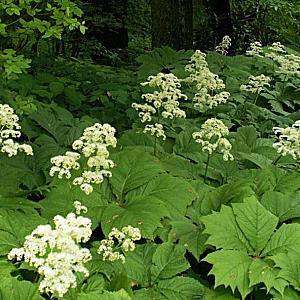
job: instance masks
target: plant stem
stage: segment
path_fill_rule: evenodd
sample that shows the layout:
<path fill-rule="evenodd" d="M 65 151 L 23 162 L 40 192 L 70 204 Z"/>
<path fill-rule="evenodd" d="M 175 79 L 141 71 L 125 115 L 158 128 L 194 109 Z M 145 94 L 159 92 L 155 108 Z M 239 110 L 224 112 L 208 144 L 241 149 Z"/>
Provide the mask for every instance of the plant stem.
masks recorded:
<path fill-rule="evenodd" d="M 257 91 L 256 96 L 254 102 L 254 104 L 255 106 L 257 101 L 259 94 Z"/>
<path fill-rule="evenodd" d="M 204 183 L 208 182 L 207 181 L 207 177 L 208 167 L 210 159 L 210 155 L 211 156 L 208 152 L 208 158 L 207 158 L 205 171 L 204 178 Z"/>
<path fill-rule="evenodd" d="M 155 134 L 154 139 L 154 156 L 156 156 L 157 152 L 157 137 Z"/>
<path fill-rule="evenodd" d="M 272 163 L 274 165 L 276 165 L 282 156 L 283 155 L 279 155 Z"/>

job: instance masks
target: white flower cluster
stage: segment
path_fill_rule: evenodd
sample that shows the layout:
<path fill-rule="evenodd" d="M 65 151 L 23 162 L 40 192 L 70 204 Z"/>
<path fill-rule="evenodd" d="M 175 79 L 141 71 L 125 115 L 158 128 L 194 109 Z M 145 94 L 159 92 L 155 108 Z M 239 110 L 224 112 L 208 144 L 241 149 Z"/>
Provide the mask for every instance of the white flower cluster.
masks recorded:
<path fill-rule="evenodd" d="M 245 85 L 241 85 L 240 90 L 243 91 L 252 93 L 256 94 L 260 94 L 264 89 L 266 87 L 270 87 L 271 78 L 262 74 L 258 76 L 250 76 L 249 79 L 249 83 Z"/>
<path fill-rule="evenodd" d="M 216 46 L 215 50 L 223 55 L 227 55 L 228 54 L 228 50 L 231 45 L 231 38 L 227 35 L 225 36 L 224 36 L 221 43 L 217 46 Z"/>
<path fill-rule="evenodd" d="M 18 123 L 19 119 L 10 106 L 6 104 L 0 104 L 0 144 L 1 152 L 6 153 L 10 157 L 17 155 L 18 151 L 25 152 L 26 155 L 33 155 L 33 151 L 31 146 L 26 144 L 20 144 L 12 139 L 21 137 L 21 132 L 18 130 L 22 128 Z"/>
<path fill-rule="evenodd" d="M 92 233 L 91 226 L 91 219 L 80 216 L 77 216 L 73 213 L 69 213 L 65 218 L 59 215 L 55 216 L 53 220 L 55 226 L 55 230 L 49 225 L 40 225 L 29 235 L 25 237 L 25 241 L 22 248 L 15 248 L 10 251 L 8 255 L 9 260 L 15 259 L 19 261 L 23 260 L 31 266 L 35 267 L 40 275 L 42 280 L 40 281 L 39 290 L 42 293 L 50 293 L 55 296 L 62 297 L 69 289 L 77 287 L 76 276 L 77 271 L 87 277 L 89 273 L 84 264 L 92 259 L 90 252 L 87 248 L 82 248 L 79 243 L 88 241 Z M 85 206 L 81 206 L 82 209 L 86 210 Z"/>
<path fill-rule="evenodd" d="M 223 158 L 225 161 L 234 159 L 230 151 L 232 147 L 229 141 L 225 138 L 229 133 L 228 129 L 223 122 L 215 118 L 212 118 L 207 120 L 204 124 L 202 124 L 200 132 L 193 132 L 192 136 L 198 144 L 199 143 L 202 147 L 202 151 L 207 151 L 209 155 L 217 151 L 223 154 Z"/>
<path fill-rule="evenodd" d="M 277 149 L 277 152 L 283 156 L 290 155 L 295 159 L 295 160 L 300 159 L 300 120 L 297 120 L 291 127 L 283 128 L 278 127 L 274 127 L 273 130 L 276 135 L 279 141 L 275 143 L 274 142 L 273 147 Z"/>
<path fill-rule="evenodd" d="M 121 231 L 114 227 L 109 234 L 107 239 L 103 239 L 99 248 L 97 252 L 102 255 L 103 261 L 107 260 L 112 262 L 113 261 L 119 260 L 123 263 L 125 262 L 125 258 L 124 254 L 120 253 L 120 250 L 126 252 L 135 250 L 135 245 L 134 241 L 137 241 L 141 239 L 141 234 L 139 229 L 128 225 L 130 226 L 123 227 Z"/>
<path fill-rule="evenodd" d="M 195 108 L 203 109 L 204 108 L 212 108 L 222 103 L 226 103 L 231 93 L 224 91 L 218 93 L 215 92 L 225 89 L 225 85 L 218 75 L 213 73 L 209 69 L 208 64 L 205 59 L 206 55 L 199 50 L 196 50 L 194 54 L 192 55 L 190 63 L 185 68 L 186 71 L 190 73 L 190 74 L 186 79 L 182 80 L 189 83 L 196 83 L 196 87 L 197 91 L 193 99 Z"/>
<path fill-rule="evenodd" d="M 150 132 L 150 134 L 159 138 L 160 137 L 162 137 L 164 141 L 166 138 L 166 136 L 164 132 L 163 125 L 158 123 L 153 124 L 148 124 L 146 125 L 144 130 L 142 131 L 145 133 Z"/>
<path fill-rule="evenodd" d="M 153 117 L 156 115 L 158 120 L 160 116 L 165 119 L 181 118 L 185 118 L 186 116 L 185 112 L 179 108 L 180 100 L 186 100 L 187 96 L 181 92 L 180 88 L 181 86 L 180 81 L 174 74 L 170 73 L 170 74 L 159 73 L 155 76 L 149 76 L 147 82 L 141 83 L 141 85 L 146 86 L 154 87 L 159 89 L 159 91 L 155 91 L 152 93 L 143 94 L 142 97 L 146 102 L 145 104 L 141 104 L 133 103 L 132 106 L 135 109 L 139 111 L 139 115 L 142 123 L 151 122 Z M 157 124 L 153 125 L 146 125 L 144 132 L 148 132 L 152 135 L 160 136 L 165 137 L 164 133 L 159 135 L 157 135 L 155 131 L 149 130 L 149 126 L 155 128 Z M 159 129 L 163 131 L 163 128 Z"/>
<path fill-rule="evenodd" d="M 106 148 L 110 146 L 116 147 L 117 141 L 114 136 L 115 130 L 110 124 L 101 124 L 97 123 L 92 126 L 85 129 L 82 136 L 72 144 L 73 149 L 81 152 L 86 159 L 86 165 L 88 169 L 83 171 L 80 177 L 73 178 L 73 185 L 79 185 L 82 191 L 89 195 L 93 190 L 92 184 L 99 184 L 104 181 L 104 177 L 110 177 L 112 174 L 109 169 L 114 167 L 113 161 L 109 159 L 109 152 Z M 82 157 L 78 152 L 72 152 L 68 151 L 64 156 L 61 155 L 51 158 L 51 162 L 53 165 L 50 170 L 50 176 L 54 176 L 58 172 L 58 178 L 65 178 L 70 179 L 72 175 L 71 171 L 80 169 L 79 159 Z"/>
<path fill-rule="evenodd" d="M 274 42 L 271 46 L 267 47 L 268 50 L 264 55 L 261 43 L 256 42 L 251 44 L 250 50 L 246 51 L 247 56 L 248 55 L 262 57 L 267 57 L 271 59 L 278 64 L 279 69 L 275 72 L 282 74 L 293 77 L 294 76 L 300 76 L 300 57 L 294 54 L 288 54 L 284 46 L 279 42 Z"/>
<path fill-rule="evenodd" d="M 250 44 L 250 48 L 246 51 L 246 55 L 250 56 L 259 57 L 263 57 L 263 53 L 262 44 L 260 42 L 256 41 L 257 42 L 254 42 Z"/>

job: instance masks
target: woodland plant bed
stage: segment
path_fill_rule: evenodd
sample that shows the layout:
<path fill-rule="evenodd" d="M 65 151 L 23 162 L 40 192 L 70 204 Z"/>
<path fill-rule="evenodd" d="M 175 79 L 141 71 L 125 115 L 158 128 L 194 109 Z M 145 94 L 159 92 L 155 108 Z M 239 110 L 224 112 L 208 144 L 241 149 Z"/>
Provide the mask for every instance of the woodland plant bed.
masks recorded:
<path fill-rule="evenodd" d="M 258 299 L 293 300 L 300 299 L 300 109 L 300 53 L 277 42 L 264 47 L 258 42 L 252 43 L 245 55 L 227 56 L 231 38 L 225 37 L 215 51 L 204 53 L 200 51 L 176 51 L 167 47 L 155 49 L 137 58 L 138 66 L 116 68 L 60 58 L 50 62 L 44 56 L 45 68 L 41 68 L 42 57 L 35 57 L 31 60 L 11 49 L 1 50 L 0 135 L 0 300 L 62 299 L 67 300 L 183 300 L 200 299 L 209 300 Z M 16 30 L 43 34 L 43 38 L 59 37 L 64 29 L 85 31 L 85 23 L 80 21 L 81 11 L 69 1 L 69 20 L 59 21 L 64 6 L 41 8 L 54 15 L 47 24 L 36 18 L 33 24 L 24 22 Z M 11 14 L 38 13 L 21 7 Z M 12 7 L 5 7 L 10 17 Z M 53 26 L 54 21 L 62 26 Z"/>

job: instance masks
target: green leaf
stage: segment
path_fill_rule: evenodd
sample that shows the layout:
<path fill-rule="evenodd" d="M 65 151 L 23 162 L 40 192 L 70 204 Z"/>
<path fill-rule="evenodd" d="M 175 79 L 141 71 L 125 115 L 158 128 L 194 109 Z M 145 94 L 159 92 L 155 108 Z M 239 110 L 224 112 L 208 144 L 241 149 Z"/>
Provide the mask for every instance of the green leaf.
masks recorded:
<path fill-rule="evenodd" d="M 282 222 L 294 218 L 300 217 L 300 192 L 294 192 L 284 193 L 273 191 L 268 191 L 261 197 L 261 203 L 265 208 L 278 217 L 280 222 Z"/>
<path fill-rule="evenodd" d="M 151 269 L 152 277 L 152 282 L 156 282 L 157 280 L 170 278 L 188 269 L 189 265 L 187 261 L 184 256 L 186 250 L 183 246 L 179 245 L 175 245 L 170 243 L 165 243 L 158 246 L 153 256 Z"/>
<path fill-rule="evenodd" d="M 150 282 L 151 276 L 151 272 L 150 270 L 152 262 L 152 258 L 157 246 L 156 244 L 148 243 L 143 245 L 137 245 L 135 251 L 127 253 L 125 262 L 124 267 L 128 276 L 129 277 L 144 286 L 148 286 L 152 283 Z"/>
<path fill-rule="evenodd" d="M 238 298 L 234 296 L 230 290 L 223 287 L 219 287 L 215 289 L 210 289 L 206 288 L 205 291 L 203 300 L 237 300 Z"/>
<path fill-rule="evenodd" d="M 235 219 L 232 208 L 226 206 L 222 206 L 220 213 L 214 213 L 210 215 L 202 217 L 202 220 L 205 225 L 204 233 L 210 234 L 210 235 L 206 243 L 218 248 L 231 249 L 246 251 L 246 252 L 251 250 L 251 247 L 248 241 L 239 227 Z"/>
<path fill-rule="evenodd" d="M 280 278 L 277 278 L 278 276 L 279 269 L 275 268 L 271 262 L 267 263 L 267 261 L 257 258 L 258 259 L 254 259 L 249 269 L 249 274 L 250 286 L 254 286 L 260 283 L 264 283 L 267 289 L 268 294 L 272 288 L 276 289 L 281 294 L 283 294 L 284 290 L 288 283 L 284 280 Z"/>
<path fill-rule="evenodd" d="M 278 218 L 265 209 L 258 201 L 255 197 L 250 197 L 243 203 L 237 203 L 233 204 L 233 211 L 236 216 L 236 220 L 240 228 L 247 238 L 253 249 L 255 255 L 259 255 L 262 250 L 263 250 L 275 229 L 278 223 Z"/>
<path fill-rule="evenodd" d="M 78 188 L 74 190 L 70 188 L 69 183 L 64 180 L 60 180 L 58 184 L 51 189 L 46 195 L 46 198 L 39 202 L 42 207 L 41 215 L 48 220 L 52 220 L 55 215 L 59 214 L 65 216 L 70 212 L 75 210 L 73 205 L 74 201 L 79 201 L 88 208 L 88 212 L 84 215 L 91 219 L 93 224 L 93 228 L 97 227 L 101 219 L 101 216 L 108 202 L 107 195 L 105 195 L 105 186 L 97 187 L 90 195 L 87 195 Z M 106 184 L 104 183 L 102 185 Z"/>
<path fill-rule="evenodd" d="M 203 234 L 201 226 L 195 224 L 189 219 L 185 218 L 185 219 L 181 221 L 179 220 L 170 222 L 172 229 L 169 234 L 169 238 L 171 241 L 175 241 L 179 240 L 179 244 L 183 246 L 188 250 L 194 255 L 197 260 L 202 253 L 203 253 L 206 248 L 205 243 L 207 239 L 207 236 Z"/>
<path fill-rule="evenodd" d="M 1 280 L 0 285 L 0 300 L 43 300 L 44 298 L 39 294 L 38 287 L 35 285 L 27 281 L 20 281 L 15 278 L 10 277 L 12 278 L 5 278 Z"/>
<path fill-rule="evenodd" d="M 282 252 L 288 251 L 299 248 L 300 246 L 300 224 L 283 224 L 273 235 L 263 251 L 262 255 L 271 255 L 276 254 Z"/>
<path fill-rule="evenodd" d="M 41 217 L 37 213 L 32 210 L 24 210 L 24 211 L 0 209 L 0 255 L 6 255 L 13 248 L 17 247 L 21 247 L 24 241 L 25 236 L 29 234 L 39 225 L 45 224 L 48 222 Z"/>
<path fill-rule="evenodd" d="M 272 257 L 277 267 L 278 267 L 282 270 L 279 271 L 278 277 L 282 278 L 288 281 L 296 290 L 300 291 L 300 256 L 299 249 L 298 247 L 297 251 L 290 251 L 287 253 L 279 253 Z"/>
<path fill-rule="evenodd" d="M 137 188 L 142 185 L 150 181 L 154 177 L 163 171 L 158 159 L 144 152 L 138 151 L 130 151 L 126 150 L 113 155 L 112 156 L 112 160 L 116 163 L 117 167 L 113 169 L 113 175 L 110 180 L 114 191 L 117 195 L 119 199 L 123 199 L 126 194 L 130 191 Z"/>
<path fill-rule="evenodd" d="M 164 203 L 156 198 L 147 196 L 145 197 L 132 197 L 126 204 L 121 206 L 116 203 L 110 204 L 105 210 L 102 217 L 102 229 L 106 235 L 110 232 L 113 227 L 120 228 L 124 226 L 131 225 L 140 228 L 142 236 L 152 239 L 154 231 L 158 228 L 162 227 L 161 220 L 162 218 L 170 216 L 168 211 Z"/>
<path fill-rule="evenodd" d="M 161 201 L 165 204 L 168 209 L 170 213 L 172 218 L 176 219 L 177 217 L 184 216 L 186 212 L 187 206 L 190 205 L 195 198 L 196 194 L 193 188 L 188 181 L 180 178 L 176 178 L 169 175 L 165 175 L 163 174 L 151 180 L 151 181 L 130 193 L 128 195 L 129 199 L 133 195 L 149 196 L 157 199 Z"/>
<path fill-rule="evenodd" d="M 131 298 L 127 293 L 127 292 L 123 290 L 120 290 L 116 292 L 112 292 L 106 291 L 102 294 L 99 294 L 99 292 L 95 292 L 86 294 L 80 294 L 78 295 L 76 300 L 100 300 L 98 299 L 105 300 L 131 300 Z"/>
<path fill-rule="evenodd" d="M 293 289 L 290 287 L 289 287 L 285 289 L 284 294 L 285 295 L 282 295 L 279 293 L 275 291 L 272 291 L 272 295 L 274 296 L 274 300 L 293 300 L 300 299 L 300 293 L 298 293 Z"/>
<path fill-rule="evenodd" d="M 158 286 L 159 291 L 164 295 L 166 299 L 171 300 L 181 300 L 200 299 L 203 294 L 203 286 L 196 280 L 192 278 L 184 277 L 175 277 L 173 278 L 159 281 Z"/>
<path fill-rule="evenodd" d="M 254 127 L 252 126 L 246 126 L 238 128 L 233 145 L 233 149 L 234 149 L 239 152 L 250 153 L 252 149 L 256 146 L 257 137 L 257 133 Z"/>
<path fill-rule="evenodd" d="M 49 84 L 49 88 L 53 95 L 53 97 L 57 97 L 55 96 L 62 94 L 64 90 L 64 84 L 62 82 L 58 81 L 54 81 Z"/>
<path fill-rule="evenodd" d="M 249 285 L 248 273 L 252 260 L 245 252 L 237 250 L 221 250 L 208 254 L 203 260 L 213 264 L 212 270 L 208 273 L 215 275 L 215 287 L 222 285 L 226 287 L 230 286 L 233 292 L 237 288 L 241 294 L 243 299 L 253 290 Z"/>

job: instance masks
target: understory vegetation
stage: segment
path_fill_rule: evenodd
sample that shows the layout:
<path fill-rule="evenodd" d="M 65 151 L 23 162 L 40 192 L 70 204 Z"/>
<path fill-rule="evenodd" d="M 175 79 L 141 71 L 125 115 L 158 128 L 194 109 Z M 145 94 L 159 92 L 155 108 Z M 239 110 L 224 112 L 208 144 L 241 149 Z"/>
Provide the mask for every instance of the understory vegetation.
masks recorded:
<path fill-rule="evenodd" d="M 210 49 L 175 50 L 168 46 L 149 49 L 150 28 L 136 16 L 136 23 L 126 20 L 130 33 L 128 50 L 111 49 L 88 37 L 89 25 L 95 30 L 96 17 L 91 17 L 92 6 L 67 0 L 42 2 L 38 0 L 6 1 L 0 3 L 0 32 L 1 36 L 0 67 L 0 283 L 0 300 L 39 300 L 46 299 L 79 300 L 213 300 L 255 299 L 300 300 L 300 50 L 295 34 L 283 39 L 283 30 L 269 20 L 262 29 L 272 27 L 272 42 L 266 29 L 261 42 L 248 32 L 249 43 L 241 38 L 242 33 L 237 30 L 234 42 L 227 34 L 216 46 L 209 40 Z M 150 18 L 148 1 L 139 1 L 140 11 L 129 1 L 128 11 L 134 16 L 138 11 Z M 119 20 L 103 13 L 102 22 L 120 30 Z M 242 15 L 242 9 L 235 3 L 235 16 Z M 289 31 L 294 31 L 292 21 L 285 20 Z M 204 22 L 205 9 L 197 21 Z M 81 57 L 85 44 L 87 49 L 86 56 Z M 90 15 L 85 19 L 83 9 Z"/>

